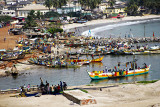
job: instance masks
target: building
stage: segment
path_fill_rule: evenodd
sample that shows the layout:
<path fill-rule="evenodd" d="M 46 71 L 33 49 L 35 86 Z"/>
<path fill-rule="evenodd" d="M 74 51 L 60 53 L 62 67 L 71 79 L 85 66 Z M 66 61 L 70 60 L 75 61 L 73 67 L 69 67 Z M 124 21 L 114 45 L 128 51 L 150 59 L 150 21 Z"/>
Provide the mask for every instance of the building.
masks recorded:
<path fill-rule="evenodd" d="M 72 4 L 67 4 L 66 6 L 62 6 L 62 8 L 58 8 L 57 11 L 59 14 L 64 14 L 62 13 L 66 14 L 70 12 L 74 12 L 81 11 L 81 6 L 74 4 L 76 5 Z"/>
<path fill-rule="evenodd" d="M 114 6 L 116 7 L 111 7 L 105 8 L 107 9 L 103 11 L 104 14 L 113 15 L 113 14 L 118 15 L 119 13 L 125 16 L 127 16 L 127 14 L 125 12 L 125 7 L 123 6 Z"/>
<path fill-rule="evenodd" d="M 17 9 L 17 13 L 18 17 L 27 17 L 28 13 L 32 10 L 36 11 L 34 12 L 40 11 L 41 14 L 46 14 L 44 13 L 49 12 L 49 9 L 43 5 L 41 4 L 30 4 L 28 5 L 27 5 L 22 8 Z M 53 9 L 52 7 L 51 9 Z"/>
<path fill-rule="evenodd" d="M 0 10 L 0 16 L 5 15 L 12 16 L 10 17 L 15 17 L 16 14 L 14 10 Z"/>

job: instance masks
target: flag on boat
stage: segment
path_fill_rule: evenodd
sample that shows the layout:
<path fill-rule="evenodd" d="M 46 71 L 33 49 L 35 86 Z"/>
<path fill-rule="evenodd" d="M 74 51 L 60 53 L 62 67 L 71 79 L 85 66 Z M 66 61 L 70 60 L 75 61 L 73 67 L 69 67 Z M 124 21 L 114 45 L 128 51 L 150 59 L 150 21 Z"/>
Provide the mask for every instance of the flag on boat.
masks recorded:
<path fill-rule="evenodd" d="M 91 36 L 91 30 L 89 28 L 88 36 Z"/>
<path fill-rule="evenodd" d="M 154 36 L 154 31 L 153 33 L 153 38 Z"/>

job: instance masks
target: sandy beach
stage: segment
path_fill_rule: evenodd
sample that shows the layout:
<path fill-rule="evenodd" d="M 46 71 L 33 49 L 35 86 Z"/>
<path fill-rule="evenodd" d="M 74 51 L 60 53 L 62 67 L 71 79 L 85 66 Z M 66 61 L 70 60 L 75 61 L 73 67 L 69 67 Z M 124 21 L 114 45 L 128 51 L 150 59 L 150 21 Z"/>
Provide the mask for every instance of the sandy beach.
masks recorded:
<path fill-rule="evenodd" d="M 77 28 L 84 27 L 86 27 L 84 28 L 86 29 L 81 29 L 85 31 L 89 29 L 89 28 L 85 28 L 87 27 L 92 26 L 96 27 L 95 26 L 102 24 L 109 24 L 116 23 L 124 21 L 128 21 L 141 20 L 152 19 L 156 18 L 160 18 L 160 15 L 146 15 L 144 16 L 128 16 L 121 19 L 112 18 L 106 19 L 101 19 L 89 21 L 86 23 L 79 24 L 81 23 L 79 23 L 67 24 L 62 27 L 64 30 L 69 31 L 69 29 L 73 29 L 73 30 L 70 31 L 76 31 L 74 29 Z"/>
<path fill-rule="evenodd" d="M 90 95 L 91 95 L 96 99 L 97 103 L 98 104 L 83 105 L 83 107 L 160 107 L 160 81 L 159 81 L 155 83 L 145 84 L 114 84 L 106 85 L 108 84 L 93 86 L 80 86 L 68 87 L 71 88 L 89 88 L 87 89 L 86 89 Z M 72 102 L 62 95 L 43 95 L 40 97 L 21 97 L 17 98 L 15 97 L 11 97 L 10 98 L 11 94 L 7 95 L 0 95 L 0 107 L 43 107 L 47 105 L 47 107 L 53 107 L 57 106 L 62 107 L 78 107 L 81 106 L 77 104 Z M 105 87 L 101 89 L 103 90 L 101 91 L 100 92 L 100 87 Z M 112 86 L 114 87 L 109 87 Z"/>

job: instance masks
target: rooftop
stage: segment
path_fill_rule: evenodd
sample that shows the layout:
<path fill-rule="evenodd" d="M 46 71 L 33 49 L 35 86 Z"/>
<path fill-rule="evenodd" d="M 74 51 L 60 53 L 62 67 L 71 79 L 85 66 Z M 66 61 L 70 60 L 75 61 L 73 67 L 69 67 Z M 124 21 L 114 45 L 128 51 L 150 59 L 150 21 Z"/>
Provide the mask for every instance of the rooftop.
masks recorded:
<path fill-rule="evenodd" d="M 39 4 L 32 4 L 28 5 L 23 7 L 25 8 L 21 8 L 17 10 L 48 10 L 48 8 L 43 5 Z M 52 7 L 52 9 L 53 9 L 53 8 Z"/>

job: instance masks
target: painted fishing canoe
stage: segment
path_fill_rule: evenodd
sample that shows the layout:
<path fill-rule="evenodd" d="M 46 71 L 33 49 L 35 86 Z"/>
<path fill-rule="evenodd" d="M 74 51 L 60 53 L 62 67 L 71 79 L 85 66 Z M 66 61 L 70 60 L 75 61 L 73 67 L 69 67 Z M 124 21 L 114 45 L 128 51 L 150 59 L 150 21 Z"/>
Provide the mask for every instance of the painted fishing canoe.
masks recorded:
<path fill-rule="evenodd" d="M 101 62 L 103 60 L 104 56 L 102 56 L 102 57 L 90 60 L 92 61 L 90 62 Z"/>
<path fill-rule="evenodd" d="M 102 79 L 117 78 L 131 76 L 144 74 L 148 73 L 149 70 L 151 65 L 147 66 L 149 67 L 143 68 L 132 70 L 123 71 L 111 72 L 104 73 L 104 71 L 96 71 L 88 72 L 89 75 L 91 79 L 95 80 Z"/>
<path fill-rule="evenodd" d="M 73 60 L 68 60 L 68 62 L 83 62 L 90 61 L 92 60 L 84 59 L 71 59 Z"/>

